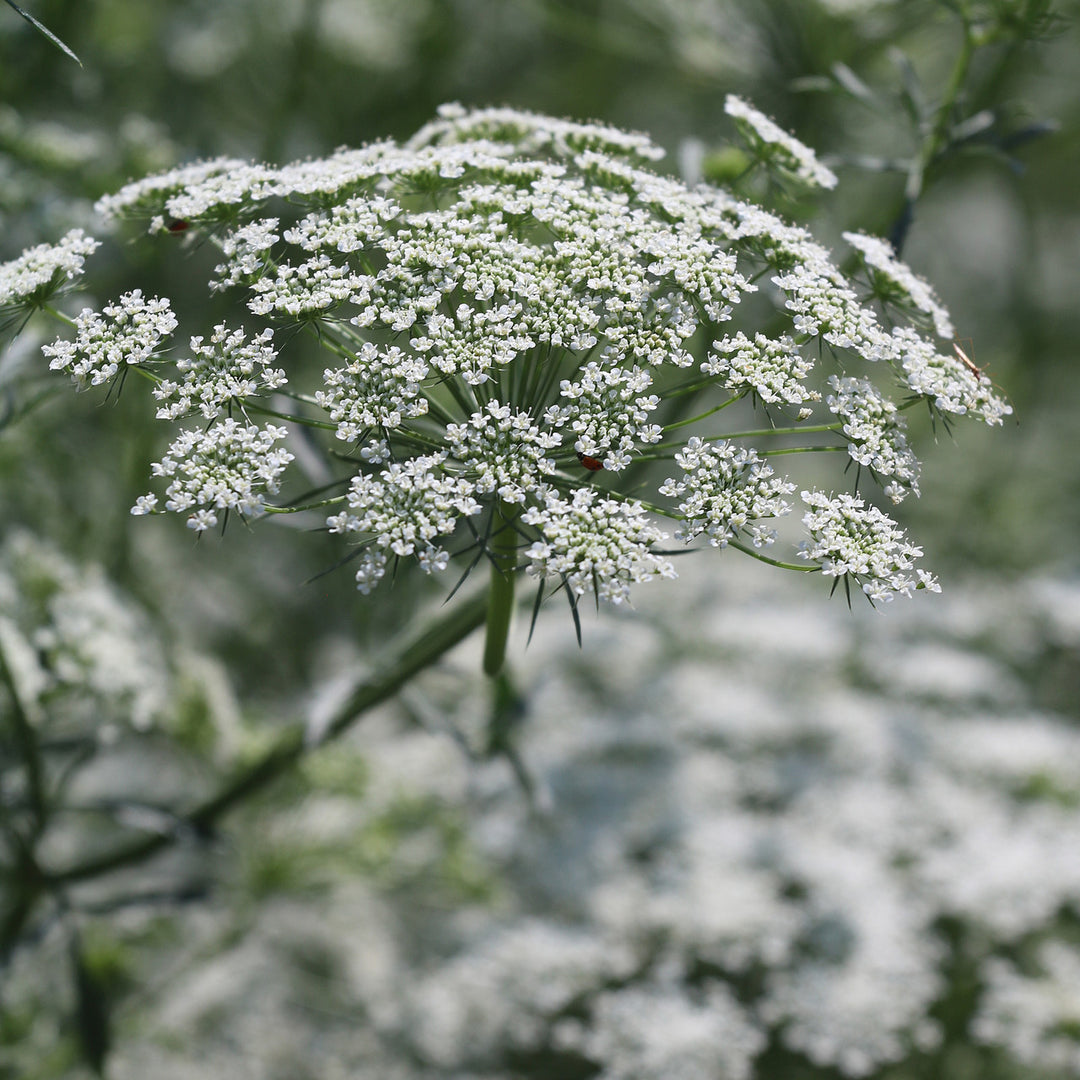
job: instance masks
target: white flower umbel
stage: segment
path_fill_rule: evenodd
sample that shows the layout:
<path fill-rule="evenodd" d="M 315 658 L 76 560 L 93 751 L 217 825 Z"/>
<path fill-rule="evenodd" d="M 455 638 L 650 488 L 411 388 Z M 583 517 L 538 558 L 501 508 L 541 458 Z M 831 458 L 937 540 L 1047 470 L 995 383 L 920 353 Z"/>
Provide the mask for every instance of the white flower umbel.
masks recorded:
<path fill-rule="evenodd" d="M 724 112 L 734 119 L 756 156 L 785 168 L 810 187 L 834 188 L 838 182 L 835 174 L 818 161 L 814 151 L 778 126 L 775 122 L 755 108 L 734 95 L 729 94 L 725 100 Z"/>
<path fill-rule="evenodd" d="M 902 529 L 890 518 L 874 506 L 867 506 L 861 498 L 847 493 L 831 496 L 815 491 L 802 491 L 802 499 L 811 509 L 804 515 L 803 522 L 812 539 L 802 543 L 799 556 L 817 564 L 826 576 L 853 579 L 860 584 L 865 594 L 873 601 L 889 601 L 897 594 L 910 595 L 916 589 L 940 590 L 936 581 L 926 570 L 918 569 L 913 576 L 914 560 L 922 556 L 922 549 L 910 543 Z"/>
<path fill-rule="evenodd" d="M 25 305 L 32 307 L 46 302 L 66 284 L 82 275 L 85 259 L 100 246 L 99 242 L 79 229 L 73 229 L 55 244 L 43 244 L 29 249 L 16 259 L 0 265 L 0 309 Z"/>
<path fill-rule="evenodd" d="M 121 296 L 115 304 L 106 306 L 100 314 L 88 308 L 83 310 L 76 319 L 76 337 L 74 341 L 63 339 L 42 347 L 43 354 L 50 359 L 50 369 L 68 372 L 80 389 L 106 382 L 117 376 L 121 368 L 141 364 L 154 355 L 162 341 L 176 329 L 177 321 L 166 298 L 145 299 L 139 289 Z"/>
<path fill-rule="evenodd" d="M 216 326 L 208 344 L 201 336 L 192 337 L 190 344 L 192 357 L 176 360 L 176 367 L 183 376 L 182 382 L 164 380 L 154 389 L 154 397 L 165 403 L 156 411 L 159 419 L 176 419 L 197 410 L 207 419 L 215 418 L 226 405 L 284 386 L 287 380 L 284 370 L 270 367 L 277 355 L 270 343 L 274 332 L 268 327 L 253 341 L 246 343 L 243 330 L 230 330 L 223 324 Z"/>
<path fill-rule="evenodd" d="M 765 403 L 800 405 L 806 402 L 820 400 L 820 393 L 807 387 L 804 382 L 814 368 L 814 359 L 802 355 L 791 337 L 785 336 L 776 341 L 757 333 L 751 342 L 743 333 L 713 343 L 714 354 L 700 366 L 707 374 L 720 377 L 726 388 L 738 392 L 749 388 Z"/>
<path fill-rule="evenodd" d="M 284 427 L 268 425 L 264 428 L 226 418 L 203 430 L 183 430 L 171 446 L 166 456 L 153 466 L 154 475 L 170 478 L 165 509 L 188 514 L 188 526 L 199 532 L 217 525 L 219 511 L 233 510 L 244 515 L 256 515 L 262 511 L 265 493 L 276 493 L 279 487 L 279 477 L 294 456 L 288 450 L 274 446 L 288 434 Z M 143 496 L 131 511 L 136 515 L 148 513 L 157 502 L 154 496 Z"/>
<path fill-rule="evenodd" d="M 833 374 L 828 381 L 833 393 L 826 398 L 828 409 L 841 419 L 843 434 L 849 438 L 848 453 L 855 462 L 871 470 L 879 477 L 893 478 L 885 490 L 895 502 L 900 502 L 909 491 L 918 495 L 919 462 L 910 448 L 904 434 L 904 420 L 896 405 L 883 396 L 870 381 L 849 377 L 839 378 Z"/>
<path fill-rule="evenodd" d="M 882 298 L 916 310 L 929 318 L 938 336 L 951 340 L 955 332 L 949 313 L 936 296 L 928 283 L 913 273 L 909 267 L 897 258 L 887 241 L 863 233 L 845 232 L 842 239 L 858 251 L 868 271 L 875 294 Z"/>
<path fill-rule="evenodd" d="M 476 491 L 483 494 L 497 493 L 500 499 L 509 504 L 523 504 L 529 495 L 539 491 L 541 487 L 539 477 L 554 474 L 556 466 L 544 453 L 560 446 L 562 440 L 557 433 L 541 431 L 527 412 L 512 412 L 510 407 L 491 400 L 483 412 L 473 413 L 468 424 L 450 424 L 447 428 L 447 437 L 455 456 L 475 477 Z"/>
<path fill-rule="evenodd" d="M 445 470 L 446 455 L 441 453 L 389 465 L 375 478 L 367 474 L 354 476 L 347 498 L 348 510 L 328 518 L 330 532 L 363 534 L 377 551 L 373 557 L 367 557 L 357 576 L 358 587 L 366 593 L 379 580 L 389 554 L 400 558 L 416 555 L 425 572 L 445 569 L 448 564 L 448 552 L 432 543 L 436 538 L 453 534 L 458 518 L 479 514 L 482 508 L 473 496 L 474 484 Z"/>
<path fill-rule="evenodd" d="M 324 383 L 330 389 L 317 392 L 314 399 L 336 425 L 337 438 L 349 442 L 356 442 L 372 429 L 391 431 L 400 427 L 405 420 L 424 416 L 428 411 L 428 400 L 421 392 L 421 383 L 428 374 L 429 366 L 422 358 L 393 346 L 383 350 L 369 342 L 363 344 L 343 368 L 327 369 L 324 373 Z"/>
<path fill-rule="evenodd" d="M 894 339 L 907 384 L 912 392 L 929 400 L 942 413 L 975 416 L 991 426 L 1002 424 L 1004 417 L 1012 413 L 1012 408 L 995 393 L 992 382 L 988 376 L 974 372 L 951 352 L 942 354 L 933 345 L 908 328 L 898 328 L 894 333 Z"/>
<path fill-rule="evenodd" d="M 832 551 L 825 536 L 814 534 L 801 563 L 769 558 L 756 550 L 774 538 L 763 522 L 786 513 L 795 482 L 765 463 L 847 448 L 868 483 L 882 482 L 894 500 L 915 489 L 918 467 L 899 416 L 920 400 L 940 412 L 997 422 L 1009 410 L 986 379 L 938 352 L 912 325 L 895 326 L 891 294 L 865 302 L 810 232 L 720 189 L 688 186 L 649 169 L 661 153 L 645 136 L 513 110 L 448 107 L 405 144 L 385 141 L 278 168 L 221 159 L 136 182 L 98 205 L 110 217 L 131 215 L 219 248 L 210 291 L 240 291 L 254 322 L 244 333 L 219 326 L 178 360 L 175 378 L 160 371 L 164 360 L 137 369 L 154 382 L 163 421 L 198 412 L 210 420 L 259 412 L 308 425 L 334 479 L 317 505 L 281 502 L 275 513 L 329 506 L 330 530 L 363 548 L 356 585 L 367 592 L 395 559 L 417 560 L 427 572 L 443 570 L 455 556 L 492 567 L 491 608 L 511 604 L 515 575 L 527 568 L 554 586 L 624 602 L 635 584 L 675 575 L 655 547 L 666 535 L 652 518 L 667 517 L 682 540 L 733 546 L 779 566 L 860 577 L 871 595 L 909 591 L 933 579 L 909 577 L 900 548 L 861 562 Z M 105 317 L 89 313 L 72 341 L 49 347 L 53 364 L 84 382 L 104 382 L 153 353 L 157 340 L 122 339 Z M 281 457 L 266 474 L 267 446 L 252 436 L 252 489 L 223 480 L 224 501 L 171 487 L 168 504 L 204 525 L 226 505 L 250 510 L 279 477 Z M 809 151 L 736 98 L 727 106 L 770 162 L 819 185 L 834 182 Z M 309 392 L 310 357 L 270 346 L 274 327 L 278 344 L 308 331 L 307 345 L 325 351 L 323 383 Z M 925 295 L 916 289 L 904 313 L 926 322 Z M 206 449 L 189 433 L 180 437 L 181 458 Z M 270 391 L 292 400 L 287 413 L 260 400 Z M 872 532 L 881 525 L 865 510 L 859 521 Z M 135 510 L 154 509 L 147 495 Z"/>
<path fill-rule="evenodd" d="M 677 509 L 685 520 L 676 537 L 688 542 L 704 532 L 712 546 L 722 547 L 740 535 L 746 535 L 756 547 L 772 543 L 775 536 L 774 531 L 759 524 L 758 520 L 782 516 L 790 511 L 790 504 L 782 497 L 794 492 L 794 484 L 774 475 L 772 468 L 752 450 L 724 442 L 710 444 L 692 436 L 685 448 L 676 455 L 676 462 L 686 475 L 677 479 L 668 479 L 659 490 L 661 494 L 682 500 Z"/>
<path fill-rule="evenodd" d="M 544 537 L 526 550 L 531 572 L 538 575 L 554 575 L 562 579 L 573 594 L 579 596 L 593 591 L 598 597 L 619 603 L 629 597 L 629 584 L 676 575 L 671 563 L 652 553 L 651 546 L 667 538 L 666 534 L 649 523 L 645 510 L 639 503 L 604 498 L 591 488 L 578 489 L 568 501 L 549 489 L 544 507 L 531 506 L 522 516 L 521 521 L 540 530 Z"/>
<path fill-rule="evenodd" d="M 1004 959 L 990 958 L 983 969 L 986 987 L 972 1026 L 973 1035 L 978 1042 L 1006 1049 L 1019 1063 L 1032 1069 L 1060 1071 L 1061 1075 L 1074 1076 L 1080 1073 L 1080 951 L 1060 941 L 1046 941 L 1038 950 L 1040 973 L 1036 975 L 1024 974 Z"/>
<path fill-rule="evenodd" d="M 719 1076 L 733 1080 L 748 1080 L 753 1074 L 753 1060 L 764 1047 L 767 1039 L 748 1013 L 740 1006 L 726 986 L 714 983 L 706 986 L 700 996 L 692 997 L 682 988 L 663 986 L 635 986 L 598 995 L 593 1006 L 591 1029 L 584 1031 L 571 1024 L 564 1025 L 563 1044 L 578 1047 L 589 1059 L 603 1062 L 602 1080 L 655 1080 L 662 1077 L 683 1080 L 714 1080 Z"/>

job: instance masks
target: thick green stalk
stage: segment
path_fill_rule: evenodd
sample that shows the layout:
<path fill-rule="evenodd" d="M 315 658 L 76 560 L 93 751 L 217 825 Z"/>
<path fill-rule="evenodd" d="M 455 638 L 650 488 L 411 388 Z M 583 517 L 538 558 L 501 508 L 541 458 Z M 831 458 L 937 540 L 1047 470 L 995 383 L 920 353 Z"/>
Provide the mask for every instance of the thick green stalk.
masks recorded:
<path fill-rule="evenodd" d="M 491 578 L 489 588 L 485 646 L 483 660 L 483 672 L 493 678 L 501 669 L 504 661 L 514 604 L 517 551 L 517 534 L 513 524 L 517 514 L 516 509 L 499 500 L 493 512 L 495 516 L 490 540 Z"/>

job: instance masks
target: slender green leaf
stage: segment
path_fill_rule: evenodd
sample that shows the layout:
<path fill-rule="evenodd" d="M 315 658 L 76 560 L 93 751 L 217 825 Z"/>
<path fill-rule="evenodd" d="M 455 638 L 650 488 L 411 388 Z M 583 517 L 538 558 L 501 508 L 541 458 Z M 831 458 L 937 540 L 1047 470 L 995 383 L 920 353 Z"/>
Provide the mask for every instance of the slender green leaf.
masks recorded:
<path fill-rule="evenodd" d="M 17 4 L 12 0 L 6 0 L 9 6 L 72 59 L 82 67 L 82 62 L 72 49 L 36 18 Z"/>

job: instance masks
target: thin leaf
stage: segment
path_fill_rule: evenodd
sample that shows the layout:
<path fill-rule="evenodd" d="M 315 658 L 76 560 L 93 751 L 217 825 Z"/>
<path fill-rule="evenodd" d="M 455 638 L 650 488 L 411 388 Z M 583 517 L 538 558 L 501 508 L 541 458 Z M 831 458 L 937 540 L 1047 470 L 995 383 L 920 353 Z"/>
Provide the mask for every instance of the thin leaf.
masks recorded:
<path fill-rule="evenodd" d="M 831 72 L 837 84 L 851 96 L 868 106 L 876 109 L 880 107 L 880 103 L 872 90 L 846 65 L 838 61 L 832 65 Z"/>
<path fill-rule="evenodd" d="M 915 128 L 921 128 L 927 116 L 926 100 L 917 74 L 908 55 L 898 48 L 891 48 L 889 52 L 890 58 L 897 69 L 901 80 L 900 99 Z"/>
<path fill-rule="evenodd" d="M 825 76 L 810 75 L 794 79 L 788 84 L 791 90 L 796 93 L 819 92 L 832 93 L 836 91 L 837 87 L 836 81 Z"/>
<path fill-rule="evenodd" d="M 1061 127 L 1055 120 L 1034 122 L 1001 138 L 999 146 L 1005 150 L 1011 150 L 1026 143 L 1057 132 Z"/>
<path fill-rule="evenodd" d="M 450 602 L 479 563 L 484 557 L 486 553 L 485 547 L 480 546 L 475 557 L 462 574 L 452 589 L 443 602 L 445 604 Z"/>
<path fill-rule="evenodd" d="M 954 143 L 958 143 L 971 140 L 982 135 L 994 126 L 997 118 L 993 111 L 986 109 L 974 114 L 954 126 L 950 132 L 950 138 Z"/>
<path fill-rule="evenodd" d="M 12 0 L 6 0 L 9 6 L 36 29 L 56 45 L 61 50 L 82 67 L 82 62 L 76 54 L 58 37 L 36 18 L 22 8 Z"/>
<path fill-rule="evenodd" d="M 542 575 L 539 580 L 539 586 L 533 606 L 529 632 L 526 644 L 527 649 L 533 635 L 542 603 L 545 584 L 545 580 Z"/>
<path fill-rule="evenodd" d="M 582 646 L 582 637 L 580 616 L 578 610 L 577 601 L 566 579 L 565 575 L 561 575 L 563 579 L 563 583 L 566 587 L 566 593 L 572 614 L 577 642 L 580 649 Z"/>

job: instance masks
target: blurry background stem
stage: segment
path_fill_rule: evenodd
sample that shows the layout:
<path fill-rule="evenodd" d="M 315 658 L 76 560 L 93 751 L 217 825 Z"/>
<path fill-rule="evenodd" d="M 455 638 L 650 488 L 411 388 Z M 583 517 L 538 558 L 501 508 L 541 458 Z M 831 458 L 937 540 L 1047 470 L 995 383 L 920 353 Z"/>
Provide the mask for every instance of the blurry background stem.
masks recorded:
<path fill-rule="evenodd" d="M 958 101 L 965 87 L 973 55 L 978 45 L 974 28 L 966 12 L 961 12 L 962 26 L 962 41 L 947 84 L 937 108 L 929 124 L 924 127 L 922 142 L 912 159 L 908 172 L 901 208 L 890 231 L 889 239 L 897 255 L 901 254 L 909 230 L 914 218 L 915 207 L 922 194 L 927 171 L 937 158 L 948 149 L 950 129 L 954 121 Z"/>

